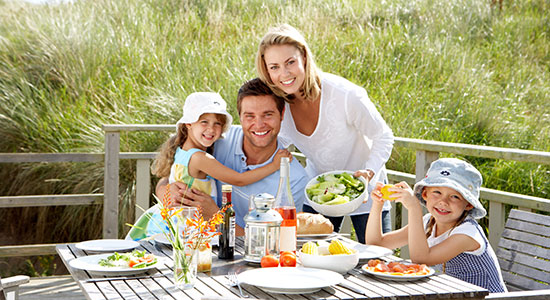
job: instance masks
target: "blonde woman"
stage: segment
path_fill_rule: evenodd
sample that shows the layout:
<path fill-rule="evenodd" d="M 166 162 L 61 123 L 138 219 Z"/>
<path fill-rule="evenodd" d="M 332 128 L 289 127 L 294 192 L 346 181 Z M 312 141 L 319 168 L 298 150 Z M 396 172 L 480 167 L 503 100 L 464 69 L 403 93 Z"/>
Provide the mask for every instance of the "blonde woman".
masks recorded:
<path fill-rule="evenodd" d="M 348 170 L 355 171 L 355 176 L 364 176 L 369 182 L 369 194 L 377 181 L 387 181 L 384 165 L 390 156 L 394 141 L 393 133 L 369 98 L 365 89 L 341 77 L 323 72 L 317 68 L 312 54 L 303 36 L 292 26 L 285 24 L 270 29 L 260 42 L 256 58 L 256 66 L 259 76 L 277 95 L 285 98 L 286 102 L 280 137 L 288 144 L 294 144 L 307 158 L 306 172 L 310 178 L 327 171 L 340 170 Z M 372 201 L 369 201 L 350 214 L 359 241 L 363 243 L 366 224 Z M 383 226 L 385 232 L 391 230 L 389 211 L 391 205 L 387 202 L 384 207 Z M 329 217 L 335 228 L 335 232 L 339 230 L 343 217 Z M 315 212 L 311 207 L 305 204 L 304 211 Z"/>

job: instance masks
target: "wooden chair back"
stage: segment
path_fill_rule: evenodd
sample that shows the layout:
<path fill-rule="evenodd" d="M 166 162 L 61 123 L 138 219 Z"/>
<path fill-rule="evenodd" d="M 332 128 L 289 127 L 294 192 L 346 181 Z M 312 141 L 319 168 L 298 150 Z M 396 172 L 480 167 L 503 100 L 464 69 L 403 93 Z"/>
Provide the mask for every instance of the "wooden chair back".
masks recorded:
<path fill-rule="evenodd" d="M 0 276 L 0 300 L 7 300 L 5 299 L 14 300 L 19 300 L 19 286 L 23 284 L 28 283 L 30 279 L 29 276 L 23 275 L 18 275 L 2 279 Z"/>
<path fill-rule="evenodd" d="M 510 212 L 496 252 L 502 272 L 505 283 L 510 291 L 535 290 L 550 289 L 550 216 L 513 209 Z"/>
<path fill-rule="evenodd" d="M 2 284 L 2 279 L 0 275 L 0 300 L 6 300 L 6 298 Z"/>

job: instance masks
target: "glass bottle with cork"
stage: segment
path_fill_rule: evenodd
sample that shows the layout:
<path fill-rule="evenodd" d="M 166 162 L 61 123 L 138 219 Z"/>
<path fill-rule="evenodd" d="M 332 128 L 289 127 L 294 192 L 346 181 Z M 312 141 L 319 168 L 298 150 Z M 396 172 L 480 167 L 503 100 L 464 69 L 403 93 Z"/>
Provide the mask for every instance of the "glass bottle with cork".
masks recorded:
<path fill-rule="evenodd" d="M 289 157 L 282 157 L 280 165 L 280 179 L 274 207 L 279 212 L 283 219 L 280 229 L 280 236 L 279 243 L 280 251 L 289 251 L 296 252 L 296 240 L 297 226 L 296 209 L 293 198 L 290 185 Z"/>
<path fill-rule="evenodd" d="M 224 215 L 224 222 L 220 226 L 220 230 L 221 234 L 219 237 L 219 243 L 218 258 L 223 259 L 233 259 L 234 255 L 235 239 L 235 213 L 233 207 L 228 207 Z M 232 185 L 222 185 L 222 207 L 227 205 L 231 205 L 231 201 Z"/>

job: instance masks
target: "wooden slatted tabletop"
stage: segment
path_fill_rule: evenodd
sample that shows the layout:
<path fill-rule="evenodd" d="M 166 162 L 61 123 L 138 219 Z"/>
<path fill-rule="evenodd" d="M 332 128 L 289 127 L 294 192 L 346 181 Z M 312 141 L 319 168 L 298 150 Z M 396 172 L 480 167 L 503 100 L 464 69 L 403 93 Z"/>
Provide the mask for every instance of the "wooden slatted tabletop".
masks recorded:
<path fill-rule="evenodd" d="M 240 298 L 238 288 L 230 286 L 226 276 L 231 270 L 240 273 L 258 266 L 247 264 L 242 258 L 244 251 L 244 242 L 241 236 L 237 241 L 234 260 L 220 260 L 213 256 L 212 272 L 200 273 L 194 289 L 182 290 L 174 287 L 171 266 L 171 258 L 172 252 L 170 247 L 150 241 L 142 241 L 138 250 L 145 250 L 165 259 L 166 263 L 149 273 L 133 276 L 116 277 L 94 276 L 85 271 L 72 268 L 68 263 L 73 259 L 91 254 L 76 248 L 74 244 L 59 245 L 56 249 L 67 268 L 86 296 L 89 300 L 108 299 L 234 299 Z M 294 295 L 268 293 L 257 287 L 246 284 L 241 284 L 243 291 L 252 299 L 403 299 L 446 299 L 453 298 L 484 299 L 489 291 L 444 274 L 435 275 L 423 279 L 412 281 L 393 281 L 381 279 L 365 274 L 361 270 L 361 266 L 367 261 L 361 261 L 356 268 L 344 275 L 347 284 L 364 291 L 364 295 L 338 285 L 324 288 L 317 292 L 313 293 Z M 399 259 L 391 256 L 384 259 Z M 338 237 L 344 240 L 351 241 L 344 237 Z"/>

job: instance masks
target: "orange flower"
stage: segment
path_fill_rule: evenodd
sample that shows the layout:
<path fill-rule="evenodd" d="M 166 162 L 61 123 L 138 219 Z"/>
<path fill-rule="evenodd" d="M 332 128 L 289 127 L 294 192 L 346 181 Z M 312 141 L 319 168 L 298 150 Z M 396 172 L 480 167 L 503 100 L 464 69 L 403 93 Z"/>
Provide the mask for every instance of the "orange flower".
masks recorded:
<path fill-rule="evenodd" d="M 183 236 L 187 239 L 184 243 L 188 245 L 193 249 L 197 249 L 202 244 L 209 245 L 209 241 L 215 236 L 220 234 L 217 230 L 217 225 L 223 223 L 223 217 L 226 211 L 229 206 L 225 206 L 217 212 L 208 220 L 204 220 L 201 207 L 199 207 L 191 218 L 187 218 L 183 233 Z M 170 233 L 166 233 L 167 236 L 174 248 L 183 249 L 183 244 L 178 232 L 179 220 L 175 225 L 173 217 L 178 215 L 183 209 L 177 209 L 172 206 L 171 196 L 168 185 L 165 193 L 161 202 L 161 216 L 168 226 Z"/>
<path fill-rule="evenodd" d="M 178 213 L 173 211 L 176 210 L 172 207 L 172 203 L 170 189 L 169 190 L 170 186 L 168 183 L 166 191 L 160 204 L 161 204 L 161 214 L 162 218 L 166 221 Z"/>

